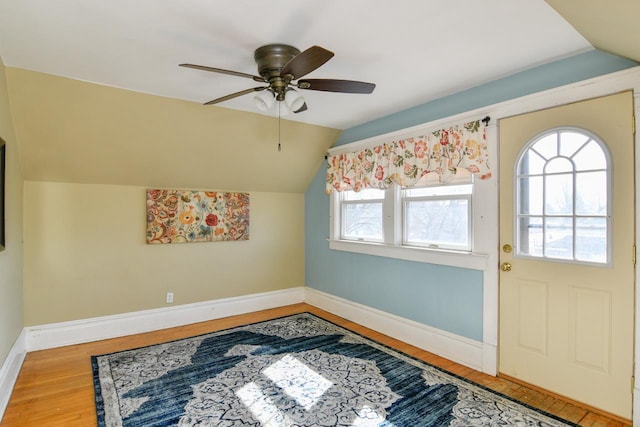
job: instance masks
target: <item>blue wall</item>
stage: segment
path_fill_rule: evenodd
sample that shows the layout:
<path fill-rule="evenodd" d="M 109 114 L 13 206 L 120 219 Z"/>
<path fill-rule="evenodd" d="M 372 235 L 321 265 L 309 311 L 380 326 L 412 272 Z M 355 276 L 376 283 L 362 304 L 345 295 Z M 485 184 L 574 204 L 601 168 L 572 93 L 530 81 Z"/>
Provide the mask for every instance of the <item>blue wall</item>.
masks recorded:
<path fill-rule="evenodd" d="M 482 273 L 478 271 L 330 250 L 328 246 L 329 228 L 329 197 L 325 192 L 326 165 L 322 165 L 305 195 L 305 262 L 306 286 L 475 340 L 482 341 Z M 636 66 L 635 62 L 600 51 L 591 51 L 576 56 L 541 66 L 443 98 L 343 131 L 336 145 L 340 145 L 414 126 L 529 94 Z"/>

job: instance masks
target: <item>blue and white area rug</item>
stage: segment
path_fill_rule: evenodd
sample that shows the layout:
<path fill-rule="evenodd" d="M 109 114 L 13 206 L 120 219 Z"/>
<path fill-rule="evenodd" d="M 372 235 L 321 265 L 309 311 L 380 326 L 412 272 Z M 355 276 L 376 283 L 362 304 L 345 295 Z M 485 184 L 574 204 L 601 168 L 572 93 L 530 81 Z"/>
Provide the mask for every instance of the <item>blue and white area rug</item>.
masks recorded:
<path fill-rule="evenodd" d="M 92 357 L 98 426 L 266 426 L 273 427 L 296 426 L 538 426 L 561 426 L 574 425 L 516 402 L 506 397 L 389 348 L 308 313 L 304 313 L 157 345 L 105 355 Z"/>

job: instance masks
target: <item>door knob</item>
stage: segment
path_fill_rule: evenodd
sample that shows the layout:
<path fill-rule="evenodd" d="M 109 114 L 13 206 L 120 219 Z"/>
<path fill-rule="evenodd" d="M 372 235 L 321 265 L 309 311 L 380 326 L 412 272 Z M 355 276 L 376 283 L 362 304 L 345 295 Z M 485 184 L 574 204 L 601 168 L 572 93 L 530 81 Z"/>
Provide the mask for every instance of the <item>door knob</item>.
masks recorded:
<path fill-rule="evenodd" d="M 511 271 L 512 266 L 511 265 L 509 262 L 504 262 L 500 267 L 502 271 L 506 272 Z"/>

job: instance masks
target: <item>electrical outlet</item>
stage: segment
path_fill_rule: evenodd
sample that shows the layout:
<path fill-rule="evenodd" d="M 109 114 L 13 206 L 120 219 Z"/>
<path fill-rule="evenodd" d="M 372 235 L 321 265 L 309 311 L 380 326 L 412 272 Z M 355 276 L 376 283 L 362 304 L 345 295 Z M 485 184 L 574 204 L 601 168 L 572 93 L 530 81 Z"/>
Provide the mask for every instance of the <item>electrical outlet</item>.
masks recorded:
<path fill-rule="evenodd" d="M 168 292 L 166 296 L 166 303 L 173 303 L 174 299 L 174 293 L 172 292 Z"/>

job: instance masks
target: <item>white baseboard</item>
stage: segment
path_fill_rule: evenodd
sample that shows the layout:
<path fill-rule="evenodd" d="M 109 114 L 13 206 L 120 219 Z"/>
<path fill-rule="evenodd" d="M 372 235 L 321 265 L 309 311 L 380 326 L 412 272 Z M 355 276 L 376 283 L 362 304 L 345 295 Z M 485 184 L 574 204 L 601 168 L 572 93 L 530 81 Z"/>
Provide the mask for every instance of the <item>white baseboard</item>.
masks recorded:
<path fill-rule="evenodd" d="M 632 417 L 632 425 L 636 426 L 640 426 L 640 399 L 635 396 L 640 396 L 640 388 L 636 387 L 634 387 L 633 392 L 633 396 L 634 396 L 633 400 Z"/>
<path fill-rule="evenodd" d="M 498 350 L 497 346 L 489 343 L 483 342 L 482 353 L 482 367 L 481 371 L 492 376 L 496 376 L 498 372 Z"/>
<path fill-rule="evenodd" d="M 495 374 L 496 347 L 460 336 L 310 288 L 298 287 L 283 290 L 149 310 L 29 327 L 24 328 L 0 370 L 0 419 L 4 412 L 25 356 L 26 352 L 58 347 L 152 331 L 304 302 L 461 364 L 491 374 Z"/>
<path fill-rule="evenodd" d="M 11 395 L 27 351 L 25 345 L 26 339 L 26 331 L 23 329 L 9 352 L 2 366 L 0 366 L 0 420 L 2 419 Z"/>
<path fill-rule="evenodd" d="M 407 343 L 482 372 L 486 368 L 491 369 L 491 359 L 490 354 L 483 357 L 484 344 L 480 342 L 435 328 L 391 314 L 307 287 L 305 291 L 305 302 L 312 305 Z M 495 364 L 492 370 L 495 371 Z"/>
<path fill-rule="evenodd" d="M 33 351 L 147 332 L 257 311 L 304 302 L 305 287 L 299 287 L 276 291 L 168 307 L 72 321 L 30 327 L 26 327 L 26 351 Z"/>
<path fill-rule="evenodd" d="M 33 351 L 135 334 L 184 325 L 298 303 L 305 302 L 443 357 L 480 371 L 495 375 L 496 347 L 441 330 L 310 288 L 298 287 L 283 290 L 149 310 L 29 327 L 23 331 L 24 350 Z"/>

